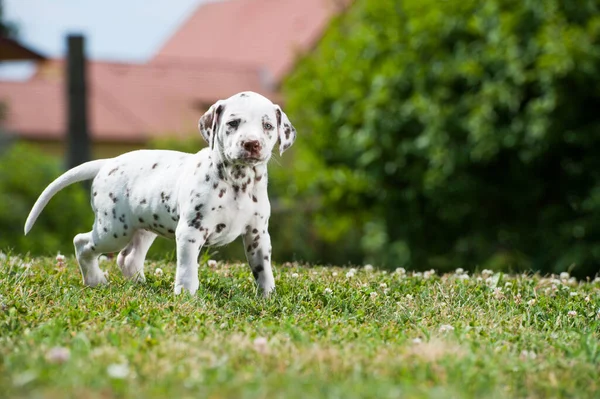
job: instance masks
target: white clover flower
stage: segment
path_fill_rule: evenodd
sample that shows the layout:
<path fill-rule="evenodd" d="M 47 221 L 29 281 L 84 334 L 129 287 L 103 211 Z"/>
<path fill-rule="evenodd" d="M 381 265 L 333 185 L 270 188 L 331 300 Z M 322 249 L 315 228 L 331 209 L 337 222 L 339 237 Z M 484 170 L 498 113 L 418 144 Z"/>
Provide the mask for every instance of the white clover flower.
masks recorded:
<path fill-rule="evenodd" d="M 369 272 L 373 271 L 373 266 L 370 264 L 368 264 L 363 267 L 364 269 L 364 271 Z"/>
<path fill-rule="evenodd" d="M 505 288 L 506 286 L 507 288 L 512 286 L 512 283 L 510 282 L 506 282 L 505 284 Z"/>
<path fill-rule="evenodd" d="M 7 255 L 1 251 L 0 252 L 0 261 L 3 261 L 7 259 Z"/>
<path fill-rule="evenodd" d="M 387 295 L 389 292 L 389 288 L 385 288 L 383 291 L 384 295 Z"/>
<path fill-rule="evenodd" d="M 423 273 L 423 277 L 424 279 L 428 279 L 435 275 L 435 271 L 432 269 L 428 271 L 426 271 Z"/>
<path fill-rule="evenodd" d="M 370 297 L 373 299 L 377 297 L 378 294 L 376 294 L 378 293 L 374 291 L 370 293 Z"/>
<path fill-rule="evenodd" d="M 408 300 L 413 300 L 414 297 L 412 296 L 414 295 L 408 294 L 404 297 Z"/>
<path fill-rule="evenodd" d="M 312 271 L 311 275 L 312 274 L 313 275 L 317 275 L 320 274 L 316 271 Z"/>
<path fill-rule="evenodd" d="M 453 331 L 454 329 L 454 327 L 450 325 L 441 325 L 439 329 L 439 332 L 444 333 L 449 331 Z"/>
<path fill-rule="evenodd" d="M 127 363 L 123 363 L 119 364 L 110 364 L 107 368 L 107 373 L 111 378 L 116 379 L 125 379 L 129 374 L 129 367 Z"/>
<path fill-rule="evenodd" d="M 395 269 L 395 273 L 401 275 L 401 276 L 406 274 L 406 270 L 404 268 L 400 267 Z"/>
<path fill-rule="evenodd" d="M 380 283 L 380 288 L 386 288 L 387 286 L 388 285 L 384 282 L 382 283 Z"/>
<path fill-rule="evenodd" d="M 460 280 L 468 280 L 471 278 L 466 274 L 461 274 L 457 276 L 457 279 Z"/>
<path fill-rule="evenodd" d="M 563 280 L 568 280 L 570 276 L 571 275 L 567 272 L 561 272 L 560 275 L 560 279 Z"/>
<path fill-rule="evenodd" d="M 210 259 L 212 260 L 208 260 L 207 265 L 211 268 L 215 268 L 217 266 L 217 262 L 218 261 Z"/>
<path fill-rule="evenodd" d="M 522 352 L 521 350 L 520 356 L 521 360 L 533 359 L 537 358 L 536 352 L 532 351 L 523 350 Z"/>
<path fill-rule="evenodd" d="M 358 271 L 354 268 L 351 268 L 347 271 L 350 273 L 355 273 Z"/>
<path fill-rule="evenodd" d="M 332 272 L 332 276 L 334 277 L 338 276 L 338 272 L 334 272 L 336 271 Z"/>
<path fill-rule="evenodd" d="M 292 273 L 291 276 L 293 278 L 298 278 L 299 276 L 299 274 L 297 273 Z"/>
<path fill-rule="evenodd" d="M 253 342 L 254 348 L 257 352 L 262 353 L 266 353 L 268 349 L 268 342 L 266 338 L 264 337 L 257 337 Z"/>
<path fill-rule="evenodd" d="M 577 296 L 578 294 L 578 292 L 572 291 L 574 292 L 570 292 L 570 296 L 573 297 Z"/>
<path fill-rule="evenodd" d="M 583 299 L 587 302 L 591 301 L 590 300 L 590 296 L 589 295 L 587 296 Z"/>
<path fill-rule="evenodd" d="M 103 263 L 107 261 L 108 261 L 108 257 L 104 255 L 100 255 L 98 259 L 99 263 Z"/>
<path fill-rule="evenodd" d="M 445 302 L 441 302 L 440 305 L 442 307 L 446 307 L 447 305 L 447 303 Z"/>
<path fill-rule="evenodd" d="M 531 299 L 527 302 L 529 306 L 532 306 L 536 304 L 536 299 Z"/>
<path fill-rule="evenodd" d="M 567 281 L 571 284 L 577 284 L 577 279 L 574 277 L 572 277 Z"/>
<path fill-rule="evenodd" d="M 63 347 L 53 347 L 46 353 L 45 358 L 49 363 L 58 364 L 64 363 L 69 360 L 70 356 L 70 349 Z"/>
<path fill-rule="evenodd" d="M 346 277 L 349 278 L 351 278 L 355 276 L 355 272 L 351 270 L 346 273 Z"/>
<path fill-rule="evenodd" d="M 593 283 L 598 283 L 596 284 L 600 283 L 600 276 L 598 276 L 594 278 Z"/>
<path fill-rule="evenodd" d="M 412 341 L 413 344 L 418 344 L 422 343 L 422 342 L 421 338 L 417 338 L 419 337 L 415 338 Z"/>
<path fill-rule="evenodd" d="M 154 272 L 154 275 L 158 277 L 164 276 L 162 275 L 164 274 L 162 269 L 160 268 L 156 268 Z"/>
<path fill-rule="evenodd" d="M 423 273 L 421 272 L 414 272 L 413 274 L 413 278 L 421 278 L 423 277 Z"/>
<path fill-rule="evenodd" d="M 464 274 L 464 269 L 462 268 L 458 268 L 455 270 L 455 274 Z"/>
<path fill-rule="evenodd" d="M 65 260 L 65 256 L 59 253 L 58 253 L 56 257 L 56 261 L 59 262 L 64 262 Z"/>
<path fill-rule="evenodd" d="M 568 316 L 573 317 L 577 316 L 577 312 L 573 310 L 572 310 L 568 312 Z"/>
<path fill-rule="evenodd" d="M 477 277 L 476 280 L 478 282 L 482 282 L 483 280 L 483 278 L 481 277 Z"/>
<path fill-rule="evenodd" d="M 333 290 L 332 292 L 332 289 L 328 288 L 325 288 L 324 293 L 327 294 L 332 294 Z"/>
<path fill-rule="evenodd" d="M 484 277 L 488 277 L 493 275 L 494 274 L 492 270 L 486 269 L 484 269 L 481 273 L 482 276 Z"/>
<path fill-rule="evenodd" d="M 361 286 L 363 288 L 367 288 L 368 286 L 368 284 L 366 283 L 362 283 Z"/>

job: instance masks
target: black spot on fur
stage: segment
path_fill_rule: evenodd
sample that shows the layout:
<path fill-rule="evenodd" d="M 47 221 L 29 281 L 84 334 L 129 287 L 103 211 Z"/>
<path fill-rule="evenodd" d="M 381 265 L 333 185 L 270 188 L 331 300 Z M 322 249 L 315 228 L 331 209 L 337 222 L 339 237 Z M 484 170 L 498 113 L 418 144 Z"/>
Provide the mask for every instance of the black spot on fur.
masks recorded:
<path fill-rule="evenodd" d="M 248 245 L 247 250 L 247 252 L 250 252 L 252 250 L 252 246 L 250 245 Z"/>
<path fill-rule="evenodd" d="M 124 229 L 128 229 L 128 225 L 126 223 L 124 226 Z"/>
<path fill-rule="evenodd" d="M 259 265 L 255 267 L 254 270 L 255 271 L 259 273 L 263 271 L 264 271 L 264 267 L 261 265 Z"/>
<path fill-rule="evenodd" d="M 236 194 L 239 192 L 240 187 L 236 185 L 234 185 L 233 188 Z"/>
<path fill-rule="evenodd" d="M 93 192 L 93 193 L 94 198 L 97 194 L 97 192 Z"/>
<path fill-rule="evenodd" d="M 195 206 L 195 210 L 198 211 L 203 207 L 203 204 L 199 204 Z"/>
<path fill-rule="evenodd" d="M 263 259 L 267 261 L 269 260 L 269 256 L 264 256 L 264 258 Z"/>
<path fill-rule="evenodd" d="M 110 175 L 111 175 L 117 171 L 118 171 L 119 168 L 117 167 L 113 169 L 107 174 Z"/>
<path fill-rule="evenodd" d="M 221 189 L 218 196 L 220 197 L 218 198 L 222 198 L 226 191 L 226 189 L 222 188 L 224 189 Z"/>
<path fill-rule="evenodd" d="M 154 220 L 158 220 L 159 218 L 160 217 L 156 214 L 153 214 L 153 216 Z"/>
<path fill-rule="evenodd" d="M 103 228 L 104 232 L 108 232 L 108 229 L 105 227 Z"/>
<path fill-rule="evenodd" d="M 252 231 L 252 233 L 257 234 L 258 232 L 258 231 L 255 227 Z"/>
<path fill-rule="evenodd" d="M 215 182 L 213 185 L 213 189 L 216 189 L 218 186 L 218 182 Z"/>
<path fill-rule="evenodd" d="M 258 242 L 254 241 L 256 242 L 253 242 L 252 247 L 253 248 L 257 248 L 258 246 Z"/>
<path fill-rule="evenodd" d="M 96 250 L 95 246 L 91 246 L 91 250 L 94 251 Z"/>
<path fill-rule="evenodd" d="M 172 229 L 168 229 L 168 232 L 172 234 L 173 234 L 176 232 Z"/>
<path fill-rule="evenodd" d="M 154 163 L 152 167 L 152 169 L 155 169 L 157 167 L 158 163 Z"/>
<path fill-rule="evenodd" d="M 201 162 L 198 162 L 197 167 L 198 168 L 202 167 L 201 166 Z"/>
<path fill-rule="evenodd" d="M 252 198 L 253 202 L 257 202 L 257 200 L 256 196 L 252 195 Z"/>
<path fill-rule="evenodd" d="M 221 223 L 217 225 L 216 228 L 217 233 L 220 233 L 226 226 L 225 224 Z"/>
<path fill-rule="evenodd" d="M 141 205 L 142 203 L 142 205 L 147 203 L 147 200 L 146 199 L 142 199 L 140 202 Z"/>
<path fill-rule="evenodd" d="M 144 223 L 144 221 L 141 217 L 138 219 L 140 223 Z"/>
<path fill-rule="evenodd" d="M 196 241 L 195 239 L 188 239 L 188 242 L 193 243 L 197 242 Z"/>
<path fill-rule="evenodd" d="M 118 235 L 115 233 L 113 234 L 114 238 L 118 238 Z"/>
<path fill-rule="evenodd" d="M 210 179 L 210 176 L 207 174 L 206 173 L 205 180 L 207 183 Z"/>

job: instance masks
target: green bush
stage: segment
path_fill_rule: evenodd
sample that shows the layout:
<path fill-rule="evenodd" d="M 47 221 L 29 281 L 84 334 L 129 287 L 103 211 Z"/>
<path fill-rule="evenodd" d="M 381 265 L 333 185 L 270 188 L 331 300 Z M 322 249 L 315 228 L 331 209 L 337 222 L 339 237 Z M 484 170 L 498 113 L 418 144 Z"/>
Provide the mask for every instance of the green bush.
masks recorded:
<path fill-rule="evenodd" d="M 90 230 L 93 222 L 93 214 L 90 207 L 87 189 L 80 185 L 73 185 L 61 191 L 51 200 L 38 219 L 30 233 L 25 237 L 23 232 L 25 221 L 32 206 L 45 187 L 64 171 L 58 159 L 44 154 L 34 147 L 24 144 L 15 144 L 0 154 L 0 250 L 21 253 L 29 252 L 33 255 L 54 255 L 59 251 L 66 254 L 73 253 L 73 237 L 78 233 Z"/>
<path fill-rule="evenodd" d="M 594 275 L 600 261 L 600 103 L 600 3 L 596 0 L 488 0 L 356 0 L 346 13 L 332 23 L 316 50 L 301 62 L 285 84 L 286 110 L 299 132 L 295 176 L 290 178 L 297 203 L 317 201 L 320 209 L 312 220 L 321 241 L 352 243 L 361 250 L 354 262 L 365 260 L 393 267 L 407 265 L 417 268 L 493 267 L 500 269 L 556 271 L 570 268 L 575 274 Z"/>

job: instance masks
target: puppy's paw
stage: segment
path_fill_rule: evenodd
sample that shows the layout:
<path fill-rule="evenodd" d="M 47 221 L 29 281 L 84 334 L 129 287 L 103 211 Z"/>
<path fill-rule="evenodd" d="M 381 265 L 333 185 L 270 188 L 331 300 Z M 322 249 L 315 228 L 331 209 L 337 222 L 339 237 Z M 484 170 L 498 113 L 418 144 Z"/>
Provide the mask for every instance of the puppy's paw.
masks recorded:
<path fill-rule="evenodd" d="M 174 291 L 175 295 L 179 295 L 183 292 L 186 292 L 193 296 L 195 295 L 197 291 L 199 286 L 199 282 L 183 282 L 181 283 L 177 283 L 176 282 Z"/>
<path fill-rule="evenodd" d="M 96 287 L 100 285 L 104 285 L 108 284 L 108 278 L 107 280 L 108 272 L 104 271 L 100 271 L 100 273 L 89 276 L 91 275 L 89 275 L 85 277 L 84 282 L 85 285 L 91 287 Z"/>

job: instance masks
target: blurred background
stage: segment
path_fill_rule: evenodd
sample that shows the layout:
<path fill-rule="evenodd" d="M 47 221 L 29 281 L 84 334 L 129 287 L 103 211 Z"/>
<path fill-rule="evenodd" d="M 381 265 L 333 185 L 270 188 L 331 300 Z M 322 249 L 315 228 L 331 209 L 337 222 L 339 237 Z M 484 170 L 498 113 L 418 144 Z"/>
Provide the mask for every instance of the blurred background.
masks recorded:
<path fill-rule="evenodd" d="M 456 268 L 552 272 L 569 270 L 575 277 L 595 276 L 600 265 L 600 0 L 229 0 L 116 1 L 86 2 L 75 0 L 4 0 L 0 9 L 1 33 L 0 56 L 0 250 L 44 255 L 70 252 L 73 235 L 90 229 L 92 218 L 86 187 L 74 186 L 54 197 L 28 237 L 22 237 L 23 223 L 34 201 L 48 183 L 79 158 L 111 157 L 136 148 L 169 148 L 195 152 L 205 145 L 196 130 L 197 119 L 213 102 L 243 90 L 254 90 L 281 104 L 298 131 L 298 142 L 280 159 L 277 155 L 270 166 L 271 230 L 275 260 L 342 265 L 370 263 L 381 268 L 448 271 Z M 244 259 L 240 242 L 209 251 L 218 259 Z M 162 239 L 154 245 L 150 256 L 174 258 L 174 244 Z M 79 36 L 68 46 L 67 34 Z M 87 131 L 90 144 L 80 136 Z"/>

